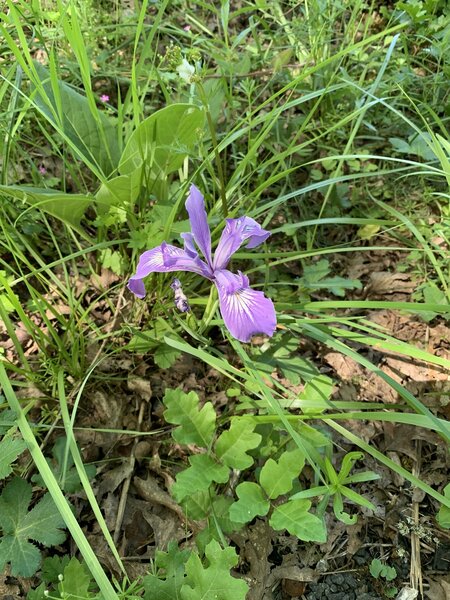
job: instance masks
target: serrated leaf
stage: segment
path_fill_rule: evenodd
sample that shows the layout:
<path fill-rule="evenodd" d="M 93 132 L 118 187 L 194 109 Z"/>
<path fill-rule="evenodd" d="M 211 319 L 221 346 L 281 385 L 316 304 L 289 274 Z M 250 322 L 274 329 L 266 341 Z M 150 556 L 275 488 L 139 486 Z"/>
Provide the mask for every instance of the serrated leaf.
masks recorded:
<path fill-rule="evenodd" d="M 189 462 L 191 466 L 178 474 L 171 490 L 175 498 L 178 502 L 182 501 L 185 497 L 190 495 L 194 492 L 199 492 L 206 491 L 213 482 L 220 483 L 226 483 L 229 478 L 229 470 L 225 465 L 220 465 L 216 462 L 207 454 L 189 456 Z"/>
<path fill-rule="evenodd" d="M 232 577 L 229 570 L 237 564 L 238 558 L 234 548 L 228 547 L 222 549 L 216 540 L 212 540 L 207 546 L 205 550 L 208 566 L 204 567 L 198 555 L 193 553 L 186 564 L 186 582 L 181 589 L 181 600 L 244 600 L 248 590 L 248 586 L 244 581 Z"/>
<path fill-rule="evenodd" d="M 161 173 L 168 174 L 181 167 L 185 157 L 190 153 L 199 137 L 198 130 L 203 128 L 204 120 L 204 113 L 197 106 L 186 104 L 172 104 L 158 111 L 140 123 L 129 139 L 120 160 L 119 171 L 121 175 L 127 175 L 144 166 L 147 171 L 143 178 L 144 181 L 160 177 Z"/>
<path fill-rule="evenodd" d="M 450 529 L 450 508 L 442 504 L 436 516 L 436 518 L 440 526 L 446 529 Z M 450 482 L 444 489 L 444 496 L 450 500 Z"/>
<path fill-rule="evenodd" d="M 144 596 L 144 600 L 177 600 L 181 598 L 180 593 L 185 575 L 185 564 L 191 553 L 187 550 L 179 550 L 175 542 L 170 542 L 168 548 L 168 552 L 156 551 L 155 566 L 164 572 L 154 575 L 148 575 L 143 579 L 143 583 L 145 592 Z"/>
<path fill-rule="evenodd" d="M 15 415 L 13 411 L 9 409 L 0 410 L 0 435 L 4 435 L 10 428 L 16 425 L 16 419 Z M 2 398 L 0 395 L 0 402 Z"/>
<path fill-rule="evenodd" d="M 212 404 L 208 402 L 200 409 L 198 396 L 194 391 L 187 394 L 180 390 L 166 390 L 163 402 L 167 408 L 163 415 L 166 421 L 180 426 L 172 431 L 172 436 L 176 442 L 187 444 L 196 444 L 202 447 L 207 448 L 212 440 L 215 430 L 216 415 Z"/>
<path fill-rule="evenodd" d="M 62 598 L 84 598 L 82 599 L 92 598 L 92 596 L 89 592 L 89 588 L 92 580 L 91 576 L 85 565 L 81 563 L 73 556 L 65 567 L 63 573 L 63 580 L 58 585 L 58 590 L 60 593 Z"/>
<path fill-rule="evenodd" d="M 299 500 L 292 500 L 275 508 L 269 522 L 272 527 L 276 530 L 281 530 L 286 529 L 290 534 L 294 535 L 303 541 L 313 541 L 321 543 L 326 542 L 326 529 L 323 521 L 308 511 L 312 503 L 307 500 L 301 499 Z"/>
<path fill-rule="evenodd" d="M 20 454 L 27 448 L 26 444 L 23 440 L 7 437 L 0 441 L 0 479 L 6 478 L 12 471 L 12 465 Z"/>
<path fill-rule="evenodd" d="M 257 516 L 265 516 L 269 510 L 270 504 L 262 489 L 258 484 L 251 482 L 243 482 L 237 486 L 236 491 L 239 500 L 230 507 L 230 517 L 235 521 L 242 523 L 247 523 L 251 521 Z"/>
<path fill-rule="evenodd" d="M 285 451 L 277 462 L 270 457 L 263 466 L 260 473 L 259 480 L 262 487 L 270 499 L 274 499 L 283 494 L 285 494 L 291 490 L 293 486 L 293 481 L 294 477 L 298 477 L 304 466 L 305 460 L 303 453 L 298 449 L 290 451 Z"/>
<path fill-rule="evenodd" d="M 165 369 L 170 368 L 176 361 L 181 354 L 181 352 L 169 346 L 168 344 L 162 343 L 156 349 L 153 355 L 154 361 L 160 368 Z"/>
<path fill-rule="evenodd" d="M 254 432 L 257 423 L 238 417 L 232 418 L 229 430 L 223 432 L 218 439 L 215 445 L 215 452 L 217 457 L 226 465 L 231 468 L 242 470 L 247 469 L 253 464 L 254 460 L 247 452 L 259 446 L 262 438 L 260 434 Z"/>
<path fill-rule="evenodd" d="M 0 571 L 2 570 L 6 562 L 11 562 L 11 574 L 29 577 L 37 570 L 40 563 L 40 550 L 28 541 L 31 539 L 46 546 L 62 543 L 65 538 L 65 533 L 60 529 L 64 527 L 64 522 L 54 504 L 50 494 L 46 494 L 34 508 L 28 512 L 28 507 L 31 500 L 32 490 L 31 485 L 19 478 L 15 478 L 6 485 L 0 497 L 0 526 L 2 533 L 0 540 Z"/>
<path fill-rule="evenodd" d="M 58 583 L 58 576 L 63 574 L 65 567 L 69 564 L 70 560 L 69 556 L 65 555 L 61 557 L 56 555 L 56 556 L 49 557 L 45 558 L 42 565 L 41 574 L 42 579 L 48 584 L 53 583 Z"/>

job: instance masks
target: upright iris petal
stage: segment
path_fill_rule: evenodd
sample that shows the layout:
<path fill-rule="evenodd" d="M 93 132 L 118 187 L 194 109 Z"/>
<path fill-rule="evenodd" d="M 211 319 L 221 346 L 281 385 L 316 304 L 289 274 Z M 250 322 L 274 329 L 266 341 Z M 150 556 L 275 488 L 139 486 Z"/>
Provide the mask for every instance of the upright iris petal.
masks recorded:
<path fill-rule="evenodd" d="M 248 278 L 240 272 L 235 274 L 227 270 L 220 270 L 215 272 L 215 283 L 219 293 L 220 311 L 225 324 L 233 336 L 243 342 L 249 342 L 256 333 L 264 333 L 270 337 L 274 334 L 276 327 L 276 315 L 273 302 L 261 292 L 250 289 Z"/>
<path fill-rule="evenodd" d="M 223 231 L 214 256 L 214 269 L 224 269 L 227 265 L 231 257 L 239 248 L 248 239 L 247 248 L 253 248 L 264 242 L 270 236 L 270 232 L 265 230 L 255 221 L 251 218 L 245 216 L 237 219 L 226 219 L 227 223 Z"/>
<path fill-rule="evenodd" d="M 246 216 L 235 219 L 227 219 L 227 223 L 221 237 L 213 261 L 211 247 L 211 236 L 203 197 L 200 191 L 192 184 L 186 204 L 192 231 L 181 234 L 184 241 L 184 250 L 164 242 L 159 246 L 143 253 L 140 258 L 136 273 L 129 280 L 128 287 L 138 298 L 145 298 L 144 278 L 152 272 L 187 271 L 196 273 L 214 282 L 218 290 L 221 315 L 226 326 L 234 337 L 243 342 L 248 342 L 256 333 L 264 333 L 272 337 L 276 327 L 276 316 L 273 303 L 263 293 L 250 288 L 248 277 L 240 272 L 237 274 L 225 269 L 231 257 L 243 243 L 247 242 L 247 248 L 254 248 L 266 240 L 270 234 L 251 218 Z M 189 307 L 186 297 L 182 293 L 181 283 L 177 280 L 178 300 L 183 300 L 183 306 Z M 205 262 L 199 256 L 197 248 L 202 252 Z"/>
<path fill-rule="evenodd" d="M 201 193 L 195 185 L 191 185 L 190 192 L 186 202 L 186 208 L 188 213 L 191 226 L 191 231 L 196 243 L 206 260 L 208 265 L 212 266 L 211 251 L 211 236 L 206 213 L 203 195 Z"/>

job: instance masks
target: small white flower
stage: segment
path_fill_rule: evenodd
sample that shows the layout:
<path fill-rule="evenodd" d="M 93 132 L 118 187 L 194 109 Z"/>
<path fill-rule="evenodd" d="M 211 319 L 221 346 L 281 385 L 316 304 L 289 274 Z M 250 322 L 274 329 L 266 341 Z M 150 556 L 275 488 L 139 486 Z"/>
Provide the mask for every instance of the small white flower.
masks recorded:
<path fill-rule="evenodd" d="M 186 83 L 190 83 L 192 82 L 192 78 L 195 72 L 195 67 L 188 63 L 187 59 L 183 59 L 182 62 L 176 69 L 181 79 L 183 79 Z"/>

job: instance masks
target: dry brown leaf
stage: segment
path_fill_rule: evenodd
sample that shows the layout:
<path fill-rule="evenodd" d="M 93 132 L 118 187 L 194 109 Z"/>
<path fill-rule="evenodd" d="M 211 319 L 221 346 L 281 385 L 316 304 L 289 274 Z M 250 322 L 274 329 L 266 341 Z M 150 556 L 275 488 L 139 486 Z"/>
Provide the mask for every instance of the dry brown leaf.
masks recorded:
<path fill-rule="evenodd" d="M 345 381 L 349 381 L 356 377 L 362 377 L 363 373 L 362 367 L 354 360 L 337 352 L 330 352 L 325 354 L 324 359 L 336 372 L 340 379 Z"/>
<path fill-rule="evenodd" d="M 429 589 L 425 591 L 425 596 L 431 600 L 450 600 L 450 587 L 449 576 L 447 576 L 439 580 L 429 580 Z"/>
<path fill-rule="evenodd" d="M 405 293 L 410 294 L 416 288 L 417 284 L 411 281 L 410 275 L 407 273 L 385 272 L 387 271 L 376 271 L 370 273 L 370 280 L 366 290 L 372 295 L 388 295 L 396 293 Z"/>
<path fill-rule="evenodd" d="M 127 386 L 129 390 L 133 392 L 138 394 L 142 399 L 148 402 L 152 396 L 152 388 L 149 380 L 141 377 L 129 376 L 127 382 Z"/>

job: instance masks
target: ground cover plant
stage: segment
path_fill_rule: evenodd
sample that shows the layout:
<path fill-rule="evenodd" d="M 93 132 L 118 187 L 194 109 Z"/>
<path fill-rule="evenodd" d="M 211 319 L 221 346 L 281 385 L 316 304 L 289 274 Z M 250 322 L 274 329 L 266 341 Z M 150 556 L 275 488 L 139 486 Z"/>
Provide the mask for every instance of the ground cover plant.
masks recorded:
<path fill-rule="evenodd" d="M 287 598 L 327 599 L 447 598 L 450 585 L 448 576 L 450 512 L 449 445 L 450 370 L 449 205 L 450 167 L 448 68 L 450 20 L 445 3 L 409 0 L 384 5 L 362 2 L 192 2 L 185 0 L 155 2 L 6 0 L 0 13 L 1 200 L 0 283 L 0 596 L 33 600 L 55 598 L 225 600 Z"/>

